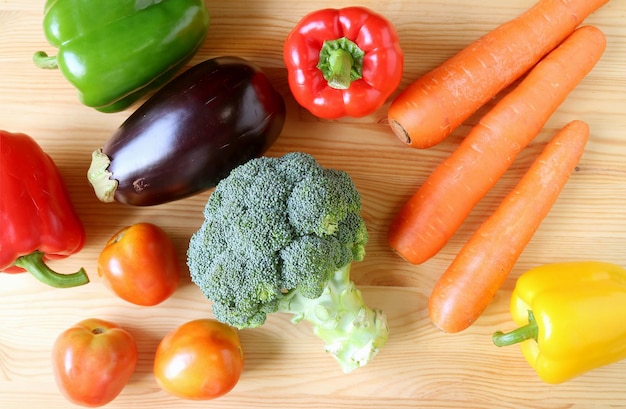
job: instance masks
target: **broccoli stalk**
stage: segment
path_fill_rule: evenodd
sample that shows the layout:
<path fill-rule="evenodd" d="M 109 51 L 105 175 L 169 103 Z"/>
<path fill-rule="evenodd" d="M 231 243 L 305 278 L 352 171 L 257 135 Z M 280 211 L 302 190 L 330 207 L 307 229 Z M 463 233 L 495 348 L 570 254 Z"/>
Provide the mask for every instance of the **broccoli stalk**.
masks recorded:
<path fill-rule="evenodd" d="M 315 334 L 326 342 L 325 350 L 336 358 L 346 373 L 368 363 L 388 339 L 388 330 L 385 315 L 366 306 L 360 292 L 350 279 L 351 262 L 363 260 L 368 236 L 365 223 L 361 215 L 361 197 L 348 174 L 342 171 L 322 168 L 311 155 L 294 151 L 279 158 L 264 157 L 253 159 L 236 168 L 216 186 L 205 207 L 203 224 L 190 240 L 187 260 L 192 280 L 212 303 L 213 314 L 216 319 L 240 329 L 259 327 L 270 313 L 283 312 L 294 314 L 292 322 L 311 321 Z"/>
<path fill-rule="evenodd" d="M 350 263 L 333 273 L 320 297 L 313 299 L 305 297 L 297 290 L 290 291 L 281 298 L 278 304 L 278 311 L 294 315 L 291 321 L 295 324 L 305 319 L 313 324 L 313 333 L 326 342 L 325 351 L 331 354 L 339 363 L 344 372 L 348 373 L 359 367 L 366 365 L 377 354 L 379 350 L 387 341 L 388 331 L 386 320 L 383 312 L 376 309 L 372 310 L 365 305 L 361 293 L 350 279 Z"/>

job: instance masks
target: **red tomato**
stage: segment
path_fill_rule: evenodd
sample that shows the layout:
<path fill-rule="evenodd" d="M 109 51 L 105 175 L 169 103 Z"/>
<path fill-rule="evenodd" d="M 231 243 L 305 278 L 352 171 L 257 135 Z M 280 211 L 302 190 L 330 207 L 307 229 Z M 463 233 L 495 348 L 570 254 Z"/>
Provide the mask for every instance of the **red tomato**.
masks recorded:
<path fill-rule="evenodd" d="M 113 323 L 99 319 L 91 318 L 82 321 L 60 334 L 53 346 L 52 365 L 56 383 L 59 389 L 68 400 L 79 405 L 94 407 L 105 405 L 119 395 L 135 371 L 138 355 L 136 342 L 131 334 Z"/>
<path fill-rule="evenodd" d="M 205 400 L 217 398 L 229 392 L 238 382 L 244 365 L 243 353 L 237 330 L 227 325 L 212 319 L 199 319 L 183 324 L 170 333 L 162 340 L 157 349 L 154 364 L 154 374 L 159 385 L 165 390 L 175 396 L 188 399 Z"/>
<path fill-rule="evenodd" d="M 174 293 L 178 286 L 180 275 L 180 267 L 176 249 L 170 237 L 158 226 L 148 223 L 139 223 L 124 228 L 115 234 L 106 244 L 98 259 L 98 274 L 109 288 L 121 298 L 137 305 L 150 306 L 158 304 L 165 300 Z"/>

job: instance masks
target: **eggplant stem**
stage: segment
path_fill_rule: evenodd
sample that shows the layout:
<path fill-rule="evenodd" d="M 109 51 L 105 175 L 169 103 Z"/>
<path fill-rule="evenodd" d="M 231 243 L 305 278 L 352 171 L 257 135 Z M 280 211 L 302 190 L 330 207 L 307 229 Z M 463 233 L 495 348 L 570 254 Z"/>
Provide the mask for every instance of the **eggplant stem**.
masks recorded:
<path fill-rule="evenodd" d="M 92 161 L 87 173 L 87 178 L 92 185 L 95 193 L 99 200 L 106 203 L 110 203 L 114 201 L 114 195 L 118 185 L 118 181 L 112 178 L 112 173 L 107 169 L 111 162 L 110 158 L 99 148 L 92 153 Z"/>

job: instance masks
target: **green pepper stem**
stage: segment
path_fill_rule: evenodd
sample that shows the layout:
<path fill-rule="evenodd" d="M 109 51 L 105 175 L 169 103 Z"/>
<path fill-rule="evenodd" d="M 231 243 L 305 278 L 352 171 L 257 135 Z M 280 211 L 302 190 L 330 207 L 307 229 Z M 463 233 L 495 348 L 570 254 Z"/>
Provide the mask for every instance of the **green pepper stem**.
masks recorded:
<path fill-rule="evenodd" d="M 13 264 L 26 270 L 42 282 L 53 287 L 60 288 L 68 288 L 83 285 L 89 282 L 88 276 L 83 268 L 74 273 L 68 274 L 59 274 L 48 267 L 43 260 L 44 258 L 44 253 L 37 251 L 20 257 Z"/>
<path fill-rule="evenodd" d="M 48 54 L 43 51 L 39 51 L 34 53 L 33 57 L 33 61 L 37 67 L 44 69 L 58 69 L 57 58 L 56 56 L 48 56 Z"/>
<path fill-rule="evenodd" d="M 317 68 L 321 70 L 330 87 L 337 89 L 348 89 L 352 81 L 362 78 L 362 69 L 364 52 L 352 41 L 344 37 L 339 39 L 325 41 L 320 51 L 320 56 Z"/>
<path fill-rule="evenodd" d="M 495 332 L 492 337 L 493 342 L 497 347 L 507 346 L 519 343 L 529 339 L 533 339 L 537 340 L 538 336 L 538 327 L 533 312 L 529 310 L 528 313 L 528 324 L 507 333 L 500 331 Z"/>

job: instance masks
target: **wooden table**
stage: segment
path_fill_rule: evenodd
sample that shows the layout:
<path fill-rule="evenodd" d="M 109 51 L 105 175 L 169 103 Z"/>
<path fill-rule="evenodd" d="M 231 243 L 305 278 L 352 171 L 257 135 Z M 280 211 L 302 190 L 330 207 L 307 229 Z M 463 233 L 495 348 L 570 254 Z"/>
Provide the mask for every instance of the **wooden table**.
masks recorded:
<path fill-rule="evenodd" d="M 106 240 L 119 228 L 142 220 L 162 226 L 174 239 L 183 261 L 189 236 L 202 224 L 202 209 L 210 193 L 147 209 L 99 203 L 85 177 L 92 150 L 102 145 L 134 108 L 115 114 L 102 114 L 79 104 L 74 90 L 58 72 L 40 70 L 30 62 L 34 50 L 54 51 L 45 41 L 41 27 L 43 0 L 0 0 L 0 128 L 32 135 L 58 164 L 88 235 L 85 248 L 70 259 L 51 263 L 56 270 L 69 271 L 84 265 L 93 281 L 87 286 L 66 290 L 48 288 L 28 275 L 0 275 L 0 407 L 4 409 L 53 408 L 73 407 L 56 390 L 50 366 L 50 348 L 57 334 L 84 317 L 99 317 L 117 322 L 135 335 L 140 349 L 138 370 L 120 396 L 108 408 L 396 408 L 423 407 L 505 408 L 626 407 L 626 362 L 616 363 L 555 387 L 542 383 L 521 356 L 518 347 L 497 348 L 490 343 L 492 331 L 513 328 L 507 305 L 517 276 L 535 265 L 564 260 L 597 259 L 626 265 L 626 0 L 613 0 L 585 21 L 604 30 L 609 42 L 603 59 L 559 108 L 540 135 L 518 158 L 496 187 L 482 200 L 455 236 L 438 255 L 422 265 L 410 265 L 393 254 L 386 245 L 386 231 L 392 217 L 438 163 L 450 153 L 480 116 L 475 115 L 443 143 L 426 150 L 411 150 L 396 140 L 386 122 L 387 105 L 365 119 L 318 120 L 298 106 L 289 93 L 282 56 L 283 39 L 300 18 L 314 8 L 347 6 L 353 2 L 255 1 L 206 2 L 213 18 L 208 39 L 190 65 L 218 55 L 240 55 L 262 66 L 287 101 L 288 119 L 281 137 L 267 155 L 277 155 L 296 150 L 312 153 L 323 165 L 348 170 L 361 192 L 370 237 L 367 259 L 353 266 L 353 279 L 362 289 L 368 303 L 387 311 L 391 333 L 388 344 L 370 365 L 345 376 L 304 322 L 294 327 L 287 316 L 273 315 L 264 327 L 240 332 L 246 356 L 246 369 L 232 393 L 210 403 L 175 399 L 158 388 L 151 372 L 153 354 L 160 339 L 179 324 L 195 318 L 211 316 L 210 304 L 185 274 L 175 295 L 158 307 L 136 307 L 117 298 L 98 281 L 95 261 Z M 426 305 L 433 284 L 471 234 L 509 191 L 555 131 L 573 118 L 588 121 L 593 131 L 583 157 L 555 206 L 522 255 L 506 283 L 482 317 L 471 328 L 454 336 L 439 332 L 429 321 Z M 359 3 L 386 15 L 396 26 L 407 58 L 401 89 L 479 36 L 535 4 L 533 0 L 455 0 L 363 1 Z"/>

